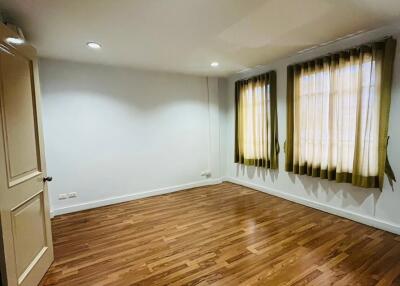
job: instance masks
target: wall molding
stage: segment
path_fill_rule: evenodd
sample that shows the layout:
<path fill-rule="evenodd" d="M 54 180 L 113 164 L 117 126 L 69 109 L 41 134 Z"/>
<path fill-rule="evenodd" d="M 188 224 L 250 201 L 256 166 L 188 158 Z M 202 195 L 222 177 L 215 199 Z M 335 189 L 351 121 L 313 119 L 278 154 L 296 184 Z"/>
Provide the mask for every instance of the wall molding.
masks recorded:
<path fill-rule="evenodd" d="M 384 221 L 373 217 L 360 214 L 318 202 L 310 200 L 297 196 L 279 191 L 275 189 L 270 188 L 257 184 L 252 183 L 239 179 L 232 177 L 223 177 L 222 180 L 228 182 L 240 185 L 262 192 L 275 196 L 297 203 L 316 209 L 335 215 L 342 217 L 364 224 L 380 229 L 400 235 L 400 225 L 395 224 Z"/>
<path fill-rule="evenodd" d="M 223 183 L 221 178 L 216 179 L 211 179 L 205 180 L 184 184 L 162 188 L 155 189 L 143 192 L 131 194 L 120 196 L 116 196 L 104 199 L 91 201 L 72 205 L 51 210 L 50 215 L 53 219 L 54 216 L 86 210 L 109 205 L 121 203 L 143 198 L 154 196 L 161 195 L 184 190 L 199 187 L 218 184 Z"/>

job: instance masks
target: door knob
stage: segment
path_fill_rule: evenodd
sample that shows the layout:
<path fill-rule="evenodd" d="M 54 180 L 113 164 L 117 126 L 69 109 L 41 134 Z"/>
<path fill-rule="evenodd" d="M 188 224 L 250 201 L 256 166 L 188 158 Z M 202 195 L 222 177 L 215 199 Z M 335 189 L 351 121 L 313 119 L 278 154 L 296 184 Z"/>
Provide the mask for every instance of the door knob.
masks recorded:
<path fill-rule="evenodd" d="M 53 178 L 50 176 L 49 177 L 45 177 L 43 178 L 43 182 L 47 182 L 45 181 L 50 182 L 51 182 Z"/>

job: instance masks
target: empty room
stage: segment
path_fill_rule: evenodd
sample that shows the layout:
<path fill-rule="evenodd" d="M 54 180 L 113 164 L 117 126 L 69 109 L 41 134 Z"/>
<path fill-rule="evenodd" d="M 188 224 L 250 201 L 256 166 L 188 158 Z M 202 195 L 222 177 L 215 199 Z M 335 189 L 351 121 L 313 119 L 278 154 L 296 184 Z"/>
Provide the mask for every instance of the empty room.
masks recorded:
<path fill-rule="evenodd" d="M 154 285 L 245 286 L 355 285 L 360 286 L 400 286 L 400 0 L 0 0 L 0 286 L 150 286 Z"/>

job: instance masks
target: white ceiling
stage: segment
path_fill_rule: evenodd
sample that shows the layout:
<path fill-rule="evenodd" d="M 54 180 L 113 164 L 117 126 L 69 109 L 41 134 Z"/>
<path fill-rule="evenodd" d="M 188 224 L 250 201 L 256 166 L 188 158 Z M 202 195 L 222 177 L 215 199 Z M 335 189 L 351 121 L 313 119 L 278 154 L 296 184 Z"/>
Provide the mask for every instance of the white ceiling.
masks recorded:
<path fill-rule="evenodd" d="M 101 63 L 109 65 L 121 65 L 144 69 L 169 71 L 205 75 L 226 75 L 280 58 L 312 46 L 363 30 L 370 30 L 390 23 L 400 18 L 400 0 L 0 0 L 0 8 L 8 15 L 24 30 L 26 36 L 37 48 L 40 56 L 78 61 Z M 101 43 L 103 47 L 100 51 L 89 50 L 84 44 L 89 41 L 95 41 Z M 218 61 L 221 65 L 216 69 L 209 66 L 212 61 Z"/>

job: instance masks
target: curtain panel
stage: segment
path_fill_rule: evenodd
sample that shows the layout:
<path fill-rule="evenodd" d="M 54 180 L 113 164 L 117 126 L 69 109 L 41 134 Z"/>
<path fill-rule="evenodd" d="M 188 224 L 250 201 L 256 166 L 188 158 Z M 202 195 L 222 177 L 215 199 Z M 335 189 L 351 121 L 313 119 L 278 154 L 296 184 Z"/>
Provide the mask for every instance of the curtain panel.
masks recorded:
<path fill-rule="evenodd" d="M 396 43 L 392 37 L 381 41 L 364 45 L 299 64 L 288 66 L 287 75 L 287 123 L 286 160 L 285 167 L 286 171 L 341 182 L 346 182 L 361 187 L 382 189 L 385 170 L 388 175 L 390 185 L 395 178 L 387 157 L 388 126 L 391 97 L 392 74 Z"/>
<path fill-rule="evenodd" d="M 279 152 L 277 110 L 276 79 L 276 71 L 271 71 L 248 79 L 240 80 L 235 83 L 235 163 L 243 164 L 274 169 L 278 169 L 278 156 Z"/>

